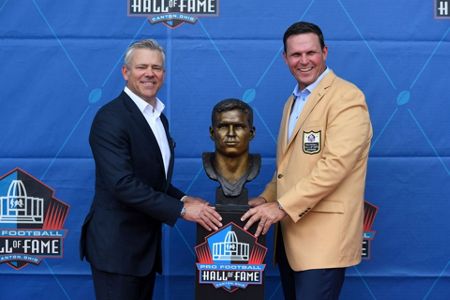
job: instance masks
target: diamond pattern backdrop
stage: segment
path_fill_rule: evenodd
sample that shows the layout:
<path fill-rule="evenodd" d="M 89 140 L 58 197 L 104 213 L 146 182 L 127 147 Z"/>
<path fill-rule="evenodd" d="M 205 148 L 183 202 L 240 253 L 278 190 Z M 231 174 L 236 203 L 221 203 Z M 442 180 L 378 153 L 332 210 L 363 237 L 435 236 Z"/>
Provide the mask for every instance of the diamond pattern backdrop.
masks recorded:
<path fill-rule="evenodd" d="M 159 96 L 166 104 L 172 134 L 177 143 L 174 183 L 186 192 L 212 200 L 215 184 L 206 177 L 201 166 L 201 153 L 214 149 L 208 135 L 211 108 L 221 99 L 235 97 L 243 99 L 251 104 L 255 112 L 256 137 L 251 146 L 253 152 L 262 153 L 263 164 L 260 176 L 248 185 L 251 195 L 257 195 L 270 178 L 274 168 L 275 144 L 283 104 L 295 83 L 281 57 L 283 31 L 294 21 L 307 20 L 321 25 L 329 48 L 328 65 L 339 75 L 357 84 L 366 94 L 374 129 L 367 180 L 366 200 L 379 208 L 372 230 L 377 232 L 371 244 L 371 258 L 348 271 L 341 299 L 450 299 L 449 270 L 450 261 L 449 222 L 450 166 L 450 19 L 434 19 L 434 0 L 383 0 L 369 1 L 353 0 L 255 1 L 221 0 L 219 17 L 200 18 L 195 24 L 185 24 L 172 30 L 162 24 L 150 25 L 145 18 L 127 17 L 127 1 L 0 0 L 0 125 L 0 175 L 16 167 L 22 168 L 55 189 L 57 197 L 70 205 L 71 209 L 65 226 L 68 230 L 63 259 L 46 259 L 38 266 L 30 265 L 17 271 L 4 264 L 0 265 L 1 299 L 95 299 L 88 264 L 78 259 L 78 241 L 81 225 L 93 195 L 94 166 L 87 139 L 92 119 L 99 107 L 119 94 L 124 85 L 120 72 L 123 51 L 134 39 L 156 38 L 167 50 L 167 78 Z M 194 225 L 180 220 L 174 228 L 164 228 L 164 275 L 158 278 L 155 299 L 194 299 Z M 270 249 L 267 274 L 266 299 L 283 299 L 277 271 L 270 263 Z M 270 248 L 272 233 L 268 237 Z"/>

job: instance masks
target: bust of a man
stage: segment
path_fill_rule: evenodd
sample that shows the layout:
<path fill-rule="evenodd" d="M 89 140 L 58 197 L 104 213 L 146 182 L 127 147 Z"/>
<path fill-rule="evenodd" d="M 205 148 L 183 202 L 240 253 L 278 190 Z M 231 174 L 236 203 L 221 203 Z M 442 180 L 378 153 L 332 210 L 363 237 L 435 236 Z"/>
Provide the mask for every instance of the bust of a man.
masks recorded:
<path fill-rule="evenodd" d="M 247 191 L 244 187 L 245 183 L 254 179 L 259 173 L 261 159 L 259 154 L 249 154 L 249 144 L 255 135 L 255 129 L 253 125 L 253 109 L 246 103 L 237 99 L 226 99 L 216 104 L 213 109 L 211 118 L 212 124 L 209 129 L 210 133 L 210 138 L 215 142 L 215 152 L 209 152 L 203 153 L 203 165 L 208 177 L 220 183 L 220 187 L 216 195 L 216 204 L 223 205 L 231 204 L 240 205 L 247 205 L 248 198 Z"/>

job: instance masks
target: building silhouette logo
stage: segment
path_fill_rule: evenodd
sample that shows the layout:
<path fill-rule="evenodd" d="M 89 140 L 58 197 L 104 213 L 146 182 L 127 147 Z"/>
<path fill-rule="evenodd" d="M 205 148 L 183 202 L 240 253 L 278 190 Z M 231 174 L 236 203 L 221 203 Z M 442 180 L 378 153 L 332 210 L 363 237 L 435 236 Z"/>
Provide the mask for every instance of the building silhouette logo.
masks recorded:
<path fill-rule="evenodd" d="M 365 259 L 370 259 L 371 249 L 371 243 L 375 236 L 376 231 L 372 231 L 372 226 L 375 220 L 376 215 L 378 211 L 379 208 L 365 200 L 364 205 L 364 226 L 362 252 L 362 258 Z"/>
<path fill-rule="evenodd" d="M 244 289 L 249 285 L 261 285 L 263 281 L 263 272 L 265 268 L 264 259 L 268 249 L 257 242 L 257 238 L 231 221 L 220 230 L 206 237 L 204 242 L 195 247 L 198 262 L 197 263 L 198 276 L 199 284 L 211 284 L 216 288 L 222 288 L 231 293 L 239 289 Z"/>
<path fill-rule="evenodd" d="M 43 210 L 44 198 L 32 197 L 28 196 L 25 186 L 22 180 L 13 179 L 9 185 L 7 195 L 0 197 L 0 223 L 7 223 L 26 224 L 30 223 L 43 224 Z"/>
<path fill-rule="evenodd" d="M 128 0 L 128 16 L 133 17 L 147 17 L 150 24 L 162 23 L 172 29 L 180 26 L 185 23 L 194 24 L 199 17 L 214 17 L 218 16 L 219 10 L 219 0 Z"/>
<path fill-rule="evenodd" d="M 63 254 L 63 241 L 67 230 L 62 229 L 70 207 L 67 204 L 53 197 L 54 191 L 49 187 L 21 169 L 16 168 L 0 178 L 0 263 L 6 263 L 14 269 L 21 269 L 30 263 L 38 265 L 44 258 L 61 258 Z"/>
<path fill-rule="evenodd" d="M 242 243 L 238 241 L 235 231 L 228 231 L 223 242 L 219 242 L 213 243 L 213 260 L 218 261 L 248 261 L 249 257 L 249 243 Z"/>

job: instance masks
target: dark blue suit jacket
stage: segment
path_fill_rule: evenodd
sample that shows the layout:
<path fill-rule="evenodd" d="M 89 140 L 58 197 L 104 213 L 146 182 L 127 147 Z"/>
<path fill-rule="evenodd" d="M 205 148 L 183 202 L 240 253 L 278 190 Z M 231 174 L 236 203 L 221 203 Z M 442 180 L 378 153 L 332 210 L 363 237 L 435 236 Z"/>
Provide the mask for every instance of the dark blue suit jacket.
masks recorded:
<path fill-rule="evenodd" d="M 173 168 L 173 153 L 174 143 L 169 134 L 168 120 L 161 114 L 161 119 L 166 131 L 171 153 L 171 159 L 167 179 L 165 175 L 163 160 L 155 137 L 149 125 L 136 105 L 124 91 L 120 96 L 102 107 L 96 115 L 92 125 L 89 140 L 95 161 L 96 173 L 95 194 L 92 205 L 83 225 L 80 242 L 81 258 L 85 257 L 97 269 L 107 272 L 138 276 L 148 275 L 153 269 L 160 273 L 162 269 L 161 248 L 162 222 L 173 226 L 179 216 L 183 205 L 179 199 L 185 194 L 170 184 L 170 180 Z"/>

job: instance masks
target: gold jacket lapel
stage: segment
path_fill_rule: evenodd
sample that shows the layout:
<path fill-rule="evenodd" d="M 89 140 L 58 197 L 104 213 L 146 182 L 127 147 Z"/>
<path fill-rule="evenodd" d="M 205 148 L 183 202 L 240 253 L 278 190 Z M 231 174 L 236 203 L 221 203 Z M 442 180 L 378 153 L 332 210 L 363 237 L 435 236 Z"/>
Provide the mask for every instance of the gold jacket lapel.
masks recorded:
<path fill-rule="evenodd" d="M 287 134 L 288 128 L 289 118 L 292 108 L 294 100 L 294 96 L 291 95 L 288 99 L 286 103 L 284 108 L 282 121 L 279 135 L 278 139 L 278 148 L 280 152 L 278 156 L 278 157 L 282 157 L 284 154 L 287 148 Z"/>
<path fill-rule="evenodd" d="M 303 126 L 304 123 L 308 118 L 310 114 L 326 93 L 328 88 L 329 88 L 336 77 L 333 71 L 330 71 L 322 80 L 319 84 L 313 91 L 310 95 L 300 115 L 292 134 L 290 139 L 288 141 L 285 151 L 289 148 L 293 141 L 296 137 L 299 131 Z M 287 117 L 287 121 L 289 121 L 289 114 Z"/>

